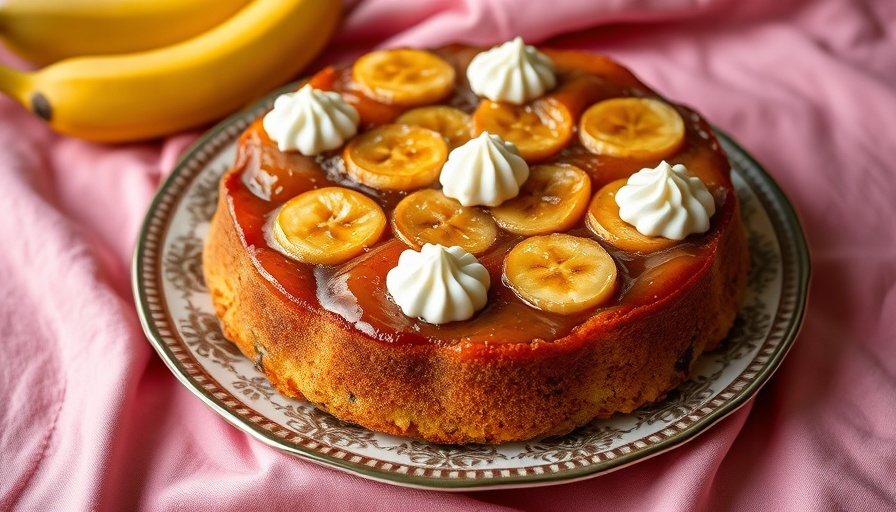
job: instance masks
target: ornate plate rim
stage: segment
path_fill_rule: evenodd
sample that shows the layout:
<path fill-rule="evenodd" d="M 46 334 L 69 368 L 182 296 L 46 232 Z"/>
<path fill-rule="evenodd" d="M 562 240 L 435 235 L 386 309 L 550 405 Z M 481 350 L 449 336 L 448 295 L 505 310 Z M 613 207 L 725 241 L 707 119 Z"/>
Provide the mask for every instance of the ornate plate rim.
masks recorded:
<path fill-rule="evenodd" d="M 559 484 L 582 480 L 610 472 L 681 446 L 740 408 L 752 398 L 777 369 L 790 349 L 800 329 L 807 299 L 810 271 L 810 260 L 806 240 L 796 213 L 783 191 L 759 163 L 729 136 L 717 128 L 716 132 L 731 156 L 732 150 L 747 161 L 755 174 L 741 176 L 753 189 L 764 185 L 766 194 L 755 194 L 765 211 L 776 210 L 776 215 L 769 215 L 782 255 L 782 290 L 794 289 L 793 297 L 789 299 L 783 294 L 777 312 L 785 310 L 793 316 L 780 334 L 781 340 L 756 376 L 724 403 L 678 432 L 657 442 L 599 463 L 548 473 L 474 480 L 466 479 L 448 479 L 397 473 L 336 457 L 291 443 L 241 416 L 221 399 L 205 389 L 177 359 L 163 338 L 170 335 L 170 328 L 157 325 L 151 316 L 162 309 L 161 301 L 150 299 L 147 293 L 145 279 L 154 275 L 147 268 L 148 254 L 160 256 L 175 204 L 180 201 L 192 180 L 201 173 L 201 167 L 186 181 L 183 175 L 188 171 L 188 163 L 201 156 L 207 146 L 237 122 L 254 119 L 277 94 L 296 88 L 296 82 L 278 89 L 244 110 L 230 116 L 208 131 L 189 148 L 179 160 L 171 173 L 157 191 L 148 209 L 139 233 L 132 263 L 132 287 L 140 322 L 149 341 L 171 371 L 187 388 L 234 426 L 270 446 L 319 464 L 377 481 L 409 487 L 443 490 L 484 490 Z M 152 247 L 151 239 L 157 238 L 159 247 Z"/>

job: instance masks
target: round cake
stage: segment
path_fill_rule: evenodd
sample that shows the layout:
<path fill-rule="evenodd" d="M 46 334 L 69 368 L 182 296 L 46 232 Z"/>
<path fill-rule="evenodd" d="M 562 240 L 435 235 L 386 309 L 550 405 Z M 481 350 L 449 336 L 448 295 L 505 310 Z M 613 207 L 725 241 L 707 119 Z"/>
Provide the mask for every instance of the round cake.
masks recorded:
<path fill-rule="evenodd" d="M 498 443 L 562 435 L 591 421 L 657 401 L 685 380 L 699 355 L 721 342 L 732 325 L 746 288 L 749 256 L 728 161 L 707 122 L 694 111 L 664 99 L 611 59 L 585 52 L 538 49 L 516 40 L 491 49 L 452 46 L 431 50 L 400 49 L 369 52 L 350 65 L 326 68 L 283 97 L 240 136 L 235 163 L 221 179 L 219 201 L 203 253 L 205 277 L 225 333 L 284 396 L 303 399 L 341 419 L 381 432 L 443 443 Z"/>

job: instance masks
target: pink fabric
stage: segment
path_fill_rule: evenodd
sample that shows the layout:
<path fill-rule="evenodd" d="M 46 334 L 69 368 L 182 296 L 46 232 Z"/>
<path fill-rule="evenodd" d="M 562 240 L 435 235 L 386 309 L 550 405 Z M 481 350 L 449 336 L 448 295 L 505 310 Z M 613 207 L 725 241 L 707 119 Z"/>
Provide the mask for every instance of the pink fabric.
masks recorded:
<path fill-rule="evenodd" d="M 369 481 L 287 456 L 246 436 L 210 410 L 175 379 L 149 345 L 139 325 L 130 287 L 129 264 L 141 219 L 158 184 L 199 131 L 149 143 L 113 146 L 92 144 L 51 134 L 38 120 L 5 98 L 0 99 L 0 394 L 0 510 L 405 510 L 880 510 L 896 508 L 896 212 L 896 3 L 889 0 L 762 0 L 448 1 L 364 0 L 356 4 L 321 63 L 347 58 L 380 45 L 435 45 L 455 41 L 490 44 L 521 34 L 532 42 L 604 52 L 615 56 L 665 95 L 699 109 L 761 161 L 787 193 L 802 217 L 812 253 L 813 287 L 802 333 L 780 370 L 751 403 L 684 447 L 601 477 L 550 488 L 454 494 L 407 489 Z"/>

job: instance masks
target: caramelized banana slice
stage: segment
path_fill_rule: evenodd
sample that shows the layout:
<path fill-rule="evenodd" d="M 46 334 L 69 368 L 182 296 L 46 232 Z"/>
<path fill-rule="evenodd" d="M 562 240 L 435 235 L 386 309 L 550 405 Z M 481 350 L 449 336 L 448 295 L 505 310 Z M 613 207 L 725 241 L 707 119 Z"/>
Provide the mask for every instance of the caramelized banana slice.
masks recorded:
<path fill-rule="evenodd" d="M 412 190 L 428 186 L 437 178 L 448 154 L 447 144 L 438 132 L 415 126 L 392 124 L 380 126 L 355 137 L 345 148 L 343 155 L 348 175 L 358 182 L 380 190 Z"/>
<path fill-rule="evenodd" d="M 618 190 L 627 183 L 627 179 L 621 179 L 612 182 L 600 189 L 589 205 L 586 217 L 586 223 L 590 230 L 603 240 L 613 246 L 626 251 L 645 254 L 660 251 L 676 245 L 677 241 L 658 236 L 654 237 L 641 234 L 635 227 L 622 220 L 619 215 L 620 208 L 615 201 L 615 196 Z"/>
<path fill-rule="evenodd" d="M 612 298 L 617 288 L 617 270 L 614 260 L 599 243 L 593 240 L 564 234 L 551 234 L 527 239 L 515 246 L 507 255 L 504 265 L 504 279 L 521 298 L 536 308 L 550 312 L 566 314 L 578 312 L 603 304 Z"/>
<path fill-rule="evenodd" d="M 556 154 L 564 148 L 572 136 L 573 120 L 569 111 L 563 104 L 551 99 L 540 99 L 526 105 L 519 106 L 483 100 L 473 115 L 473 125 L 474 135 L 478 135 L 485 131 L 498 135 L 503 139 L 516 145 L 524 159 L 528 161 L 537 161 L 546 159 Z"/>
<path fill-rule="evenodd" d="M 301 262 L 313 264 L 340 264 L 360 254 L 379 239 L 385 227 L 386 218 L 381 208 L 371 199 L 356 191 L 340 187 L 328 187 L 305 192 L 286 202 L 276 217 L 273 229 L 274 239 L 290 255 Z"/>
<path fill-rule="evenodd" d="M 377 50 L 362 56 L 355 62 L 352 71 L 354 81 L 358 83 L 366 95 L 383 103 L 407 106 L 417 106 L 437 102 L 450 94 L 453 89 L 455 78 L 455 70 L 451 65 L 433 53 L 427 51 L 410 49 Z"/>
<path fill-rule="evenodd" d="M 499 206 L 491 208 L 491 212 L 500 227 L 512 233 L 525 236 L 538 235 L 569 230 L 578 222 L 587 208 L 591 192 L 590 179 L 586 173 L 577 167 L 566 165 L 539 165 L 530 169 L 529 177 L 522 187 L 518 196 L 503 203 Z"/>
<path fill-rule="evenodd" d="M 492 245 L 497 235 L 497 227 L 489 215 L 476 208 L 463 206 L 457 201 L 444 195 L 440 190 L 426 189 L 410 194 L 397 204 L 393 214 L 392 225 L 396 235 L 406 243 L 418 250 L 426 243 L 437 244 L 447 247 L 458 246 L 473 254 L 482 253 Z"/>
<path fill-rule="evenodd" d="M 659 100 L 648 98 L 625 97 L 605 100 L 597 103 L 588 108 L 581 117 L 579 135 L 582 144 L 592 152 L 597 154 L 624 158 L 655 159 L 665 158 L 676 152 L 681 146 L 685 137 L 685 126 L 682 117 L 672 106 Z"/>
<path fill-rule="evenodd" d="M 470 115 L 458 109 L 442 105 L 437 105 L 417 108 L 407 111 L 396 119 L 395 123 L 419 126 L 440 133 L 446 140 L 450 150 L 458 147 L 471 139 Z"/>

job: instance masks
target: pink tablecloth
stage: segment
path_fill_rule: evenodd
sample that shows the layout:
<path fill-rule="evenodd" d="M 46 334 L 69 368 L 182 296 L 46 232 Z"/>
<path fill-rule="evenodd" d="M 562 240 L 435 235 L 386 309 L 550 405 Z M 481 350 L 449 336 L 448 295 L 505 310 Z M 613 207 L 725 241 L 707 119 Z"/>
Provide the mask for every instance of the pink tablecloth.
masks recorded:
<path fill-rule="evenodd" d="M 531 42 L 595 50 L 617 57 L 668 97 L 695 106 L 757 157 L 781 185 L 801 214 L 812 254 L 813 286 L 803 330 L 780 370 L 751 403 L 687 445 L 617 472 L 585 481 L 550 488 L 453 494 L 407 489 L 374 482 L 308 463 L 263 445 L 224 422 L 177 381 L 152 350 L 139 325 L 129 282 L 129 263 L 141 219 L 157 186 L 198 131 L 146 144 L 103 146 L 57 136 L 11 101 L 0 98 L 0 461 L 0 509 L 43 510 L 442 510 L 879 510 L 896 508 L 896 104 L 896 2 L 889 0 L 676 0 L 430 1 L 366 0 L 355 6 L 323 61 L 343 59 L 379 45 L 433 45 L 455 41 L 490 44 L 521 34 Z"/>

